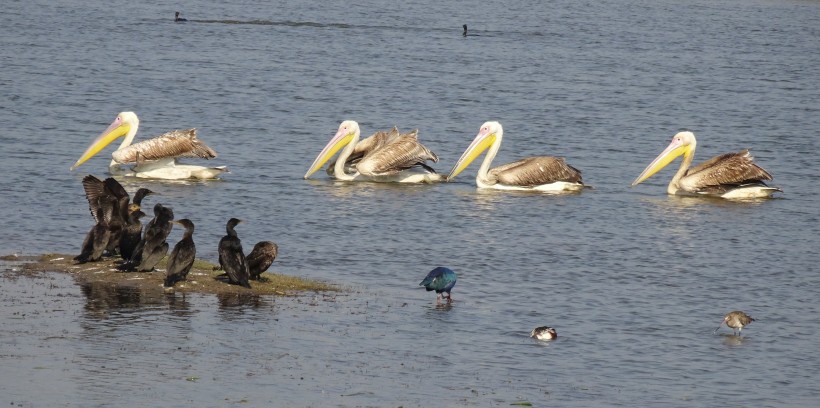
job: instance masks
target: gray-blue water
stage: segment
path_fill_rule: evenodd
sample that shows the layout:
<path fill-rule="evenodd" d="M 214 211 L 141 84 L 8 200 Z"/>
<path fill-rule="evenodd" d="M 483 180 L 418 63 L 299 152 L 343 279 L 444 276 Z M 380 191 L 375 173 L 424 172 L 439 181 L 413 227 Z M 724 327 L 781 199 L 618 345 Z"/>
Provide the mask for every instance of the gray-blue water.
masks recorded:
<path fill-rule="evenodd" d="M 112 146 L 73 173 L 67 169 L 121 110 L 138 113 L 143 137 L 190 126 L 221 155 L 212 163 L 232 169 L 221 181 L 189 183 L 125 182 L 127 190 L 147 186 L 163 195 L 155 198 L 196 223 L 199 257 L 213 260 L 228 217 L 247 220 L 237 229 L 246 244 L 266 239 L 278 242 L 281 253 L 274 271 L 342 284 L 350 293 L 241 300 L 206 296 L 152 296 L 76 286 L 66 275 L 0 279 L 0 403 L 28 406 L 504 406 L 524 400 L 536 406 L 816 406 L 820 401 L 820 355 L 817 132 L 820 126 L 820 1 L 641 1 L 356 1 L 107 2 L 6 0 L 0 12 L 0 220 L 0 254 L 77 253 L 91 222 L 79 180 L 88 173 L 105 176 Z M 596 189 L 567 197 L 475 191 L 476 163 L 450 184 L 415 186 L 335 183 L 321 171 L 309 181 L 301 177 L 343 119 L 357 119 L 365 134 L 395 126 L 420 129 L 420 139 L 441 157 L 435 168 L 446 173 L 486 120 L 500 120 L 506 131 L 497 164 L 536 154 L 565 156 Z M 774 200 L 740 203 L 668 197 L 665 190 L 674 170 L 668 169 L 633 189 L 628 185 L 682 127 L 692 129 L 699 139 L 696 161 L 748 147 L 784 193 Z M 459 272 L 452 307 L 436 308 L 434 296 L 415 286 L 430 269 L 445 265 Z M 724 314 L 740 308 L 758 319 L 739 337 L 711 334 Z M 560 339 L 550 343 L 533 342 L 526 334 L 541 324 L 556 327 Z M 175 9 L 190 21 L 172 23 Z M 460 35 L 465 22 L 476 36 Z"/>

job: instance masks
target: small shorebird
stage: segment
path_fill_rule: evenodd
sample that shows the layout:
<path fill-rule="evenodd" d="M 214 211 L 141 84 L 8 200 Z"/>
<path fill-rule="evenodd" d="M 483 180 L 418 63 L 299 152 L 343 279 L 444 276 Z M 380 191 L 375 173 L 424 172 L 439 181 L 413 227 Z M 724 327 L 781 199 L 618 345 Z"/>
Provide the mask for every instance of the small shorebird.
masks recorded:
<path fill-rule="evenodd" d="M 753 321 L 755 321 L 755 319 L 741 311 L 733 311 L 725 315 L 723 319 L 715 331 L 716 334 L 718 330 L 724 323 L 729 327 L 733 329 L 733 334 L 739 335 L 743 327 L 748 325 Z"/>
<path fill-rule="evenodd" d="M 532 330 L 529 337 L 535 338 L 539 340 L 552 340 L 557 338 L 557 333 L 555 329 L 547 326 L 541 326 L 543 327 L 538 327 Z"/>

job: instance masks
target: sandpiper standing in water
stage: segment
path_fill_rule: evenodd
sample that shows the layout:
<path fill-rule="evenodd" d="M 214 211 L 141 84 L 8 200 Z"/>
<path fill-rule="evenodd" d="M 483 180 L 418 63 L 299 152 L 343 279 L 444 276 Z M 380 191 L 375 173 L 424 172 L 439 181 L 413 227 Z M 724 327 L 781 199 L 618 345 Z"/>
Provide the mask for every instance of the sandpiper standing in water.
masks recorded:
<path fill-rule="evenodd" d="M 725 323 L 727 327 L 733 328 L 733 334 L 739 335 L 743 327 L 749 324 L 753 321 L 755 321 L 755 319 L 741 311 L 733 311 L 725 315 L 723 319 L 715 331 L 716 334 L 720 327 Z"/>

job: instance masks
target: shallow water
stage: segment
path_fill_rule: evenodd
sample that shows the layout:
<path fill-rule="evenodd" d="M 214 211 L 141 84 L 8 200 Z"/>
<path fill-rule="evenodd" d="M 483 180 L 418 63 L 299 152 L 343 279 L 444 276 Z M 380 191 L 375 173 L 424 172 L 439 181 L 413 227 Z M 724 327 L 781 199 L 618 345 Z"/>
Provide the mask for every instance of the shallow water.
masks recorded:
<path fill-rule="evenodd" d="M 0 86 L 1 160 L 0 217 L 5 220 L 0 254 L 76 253 L 91 223 L 80 181 L 85 174 L 104 176 L 111 147 L 72 173 L 68 169 L 92 140 L 124 109 L 138 112 L 144 137 L 175 128 L 198 127 L 200 137 L 221 154 L 213 163 L 231 167 L 222 181 L 186 183 L 127 181 L 129 192 L 144 185 L 163 194 L 155 198 L 196 223 L 199 257 L 213 260 L 228 217 L 246 219 L 237 229 L 247 246 L 264 238 L 280 244 L 276 272 L 330 281 L 351 288 L 350 293 L 279 298 L 221 299 L 208 296 L 159 296 L 76 286 L 68 276 L 18 277 L 6 271 L 1 280 L 1 400 L 22 405 L 144 405 L 135 396 L 154 396 L 164 404 L 316 406 L 506 406 L 517 401 L 566 406 L 813 406 L 820 400 L 818 347 L 817 180 L 820 42 L 820 3 L 814 1 L 560 2 L 391 3 L 387 2 L 219 2 L 184 5 L 185 24 L 172 24 L 173 11 L 164 3 L 109 2 L 102 8 L 79 2 L 9 1 L 0 15 Z M 301 176 L 344 118 L 358 120 L 365 134 L 394 126 L 420 129 L 420 139 L 442 159 L 435 167 L 446 173 L 485 120 L 500 120 L 507 131 L 497 164 L 534 154 L 564 155 L 596 189 L 572 196 L 475 191 L 475 163 L 450 184 L 415 186 L 335 183 L 319 172 L 309 181 Z M 666 197 L 670 168 L 633 189 L 627 186 L 682 127 L 692 129 L 699 137 L 697 160 L 748 147 L 785 192 L 776 200 L 745 203 Z M 440 307 L 417 284 L 431 268 L 445 264 L 459 273 L 452 307 Z M 738 337 L 711 334 L 723 314 L 740 308 L 758 319 Z M 558 328 L 557 342 L 532 342 L 526 334 L 540 324 Z M 461 37 L 464 22 L 479 36 Z"/>

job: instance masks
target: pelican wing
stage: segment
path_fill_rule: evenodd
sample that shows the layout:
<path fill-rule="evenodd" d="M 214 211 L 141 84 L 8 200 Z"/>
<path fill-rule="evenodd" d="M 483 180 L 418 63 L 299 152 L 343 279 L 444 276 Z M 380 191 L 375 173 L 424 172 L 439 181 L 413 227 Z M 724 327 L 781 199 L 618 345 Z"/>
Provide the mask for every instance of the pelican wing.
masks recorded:
<path fill-rule="evenodd" d="M 761 183 L 765 180 L 771 180 L 772 176 L 765 170 L 753 162 L 753 157 L 749 151 L 745 149 L 736 153 L 729 153 L 717 156 L 688 170 L 686 175 L 681 180 L 681 185 L 685 190 L 694 191 L 714 192 L 715 188 L 724 188 L 747 184 Z"/>
<path fill-rule="evenodd" d="M 537 186 L 562 181 L 566 182 L 581 183 L 582 179 L 580 171 L 565 163 L 564 158 L 551 157 L 547 156 L 537 156 L 523 159 L 491 169 L 487 174 L 490 179 L 502 184 L 520 186 Z"/>
<path fill-rule="evenodd" d="M 112 155 L 113 159 L 118 163 L 134 163 L 139 161 L 164 159 L 169 158 L 198 158 L 211 159 L 217 156 L 216 152 L 196 137 L 196 129 L 190 129 L 186 130 L 174 130 L 153 138 L 137 143 L 116 151 Z"/>
<path fill-rule="evenodd" d="M 400 136 L 398 128 L 394 126 L 394 128 L 389 131 L 378 131 L 372 135 L 358 142 L 351 153 L 348 157 L 345 162 L 346 167 L 355 165 L 364 157 L 373 152 L 385 146 Z M 327 173 L 332 176 L 334 175 L 335 171 L 334 169 L 336 160 L 330 162 L 327 168 Z"/>
<path fill-rule="evenodd" d="M 437 162 L 438 158 L 433 152 L 423 145 L 417 139 L 417 132 L 410 133 L 401 135 L 390 143 L 364 157 L 357 165 L 357 169 L 361 174 L 370 176 L 390 174 L 394 174 L 417 165 L 423 165 L 428 160 Z"/>

